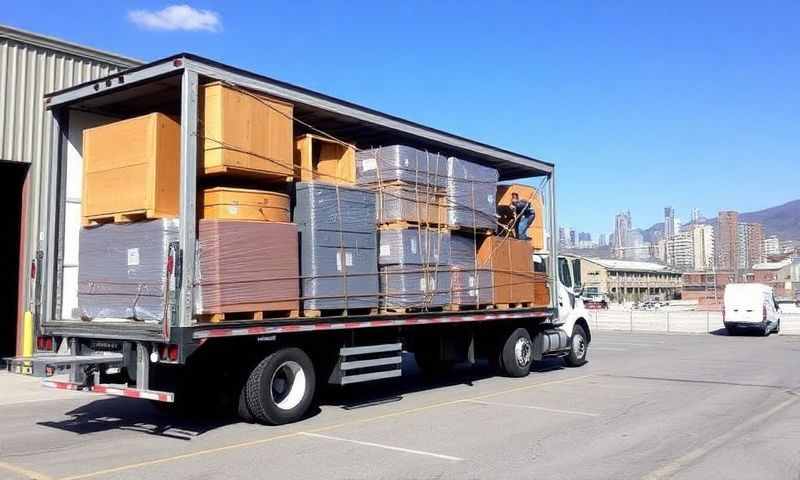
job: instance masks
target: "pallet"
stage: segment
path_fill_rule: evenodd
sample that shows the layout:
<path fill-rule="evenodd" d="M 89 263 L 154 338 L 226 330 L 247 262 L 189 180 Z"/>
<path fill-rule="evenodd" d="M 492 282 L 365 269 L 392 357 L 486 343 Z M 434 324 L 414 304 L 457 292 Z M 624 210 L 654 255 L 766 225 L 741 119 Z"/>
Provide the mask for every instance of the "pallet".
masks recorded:
<path fill-rule="evenodd" d="M 444 311 L 444 307 L 440 306 L 433 306 L 429 307 L 382 307 L 380 310 L 381 313 L 388 314 L 402 314 L 415 313 L 436 312 L 440 312 Z"/>
<path fill-rule="evenodd" d="M 268 172 L 262 170 L 239 167 L 233 167 L 225 165 L 215 165 L 217 166 L 206 167 L 202 170 L 204 175 L 230 175 L 246 177 L 254 177 L 276 181 L 284 181 L 288 183 L 293 182 L 295 177 L 291 174 Z"/>
<path fill-rule="evenodd" d="M 418 222 L 403 220 L 394 221 L 379 223 L 379 228 L 390 230 L 397 230 L 414 229 L 425 228 L 446 230 L 446 227 L 444 223 L 434 223 Z"/>
<path fill-rule="evenodd" d="M 517 303 L 503 303 L 493 304 L 494 309 L 500 310 L 504 310 L 522 308 L 529 308 L 534 304 L 531 302 L 519 302 Z"/>
<path fill-rule="evenodd" d="M 297 316 L 292 314 L 295 311 L 285 310 L 277 310 L 273 311 L 257 311 L 235 312 L 221 312 L 217 313 L 201 314 L 197 316 L 199 321 L 203 323 L 218 323 L 233 320 L 260 320 L 274 318 L 287 318 Z"/>
<path fill-rule="evenodd" d="M 378 313 L 378 308 L 352 308 L 350 309 L 312 309 L 294 310 L 290 311 L 290 317 L 320 318 L 323 317 L 344 317 L 353 316 L 374 315 Z"/>
<path fill-rule="evenodd" d="M 444 311 L 453 311 L 455 312 L 460 311 L 464 311 L 485 310 L 491 308 L 491 305 L 485 304 L 481 304 L 477 305 L 475 304 L 471 305 L 461 304 L 449 304 L 444 307 Z"/>
<path fill-rule="evenodd" d="M 495 235 L 496 231 L 494 229 L 484 228 L 486 227 L 476 228 L 471 226 L 451 225 L 449 224 L 445 226 L 448 230 L 475 233 L 478 235 L 487 236 Z"/>
<path fill-rule="evenodd" d="M 122 213 L 106 214 L 83 217 L 82 222 L 83 226 L 94 226 L 109 223 L 130 223 L 143 220 L 161 218 L 165 217 L 152 210 L 147 210 L 143 209 L 139 210 L 129 211 Z"/>

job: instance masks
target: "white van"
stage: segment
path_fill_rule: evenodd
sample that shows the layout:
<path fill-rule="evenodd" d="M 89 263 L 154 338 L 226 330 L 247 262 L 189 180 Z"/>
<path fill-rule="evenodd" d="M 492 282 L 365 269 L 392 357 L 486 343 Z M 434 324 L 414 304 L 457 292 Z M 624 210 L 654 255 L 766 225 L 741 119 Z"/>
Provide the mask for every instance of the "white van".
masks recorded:
<path fill-rule="evenodd" d="M 771 332 L 779 332 L 780 326 L 780 310 L 774 296 L 772 288 L 764 284 L 749 283 L 745 284 L 728 284 L 724 290 L 723 321 L 728 334 L 733 335 L 740 329 L 759 329 L 766 337 Z"/>

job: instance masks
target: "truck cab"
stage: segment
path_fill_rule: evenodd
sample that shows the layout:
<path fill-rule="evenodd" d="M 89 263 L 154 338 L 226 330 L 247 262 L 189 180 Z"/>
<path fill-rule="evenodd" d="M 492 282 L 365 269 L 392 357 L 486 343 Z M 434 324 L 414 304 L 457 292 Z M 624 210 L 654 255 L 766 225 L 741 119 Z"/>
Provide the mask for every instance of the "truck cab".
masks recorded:
<path fill-rule="evenodd" d="M 569 355 L 565 359 L 570 366 L 579 366 L 587 362 L 588 347 L 591 340 L 591 334 L 588 322 L 589 314 L 584 303 L 581 281 L 581 273 L 580 258 L 568 255 L 559 255 L 557 264 L 558 290 L 556 295 L 558 310 L 558 328 L 569 337 L 570 347 Z M 537 270 L 545 272 L 548 254 L 534 256 L 535 264 Z"/>

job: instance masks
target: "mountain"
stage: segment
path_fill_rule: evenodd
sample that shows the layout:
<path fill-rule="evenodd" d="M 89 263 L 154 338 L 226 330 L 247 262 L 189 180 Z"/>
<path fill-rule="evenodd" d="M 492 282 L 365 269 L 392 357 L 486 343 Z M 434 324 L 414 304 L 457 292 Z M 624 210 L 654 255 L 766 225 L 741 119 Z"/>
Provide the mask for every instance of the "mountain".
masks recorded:
<path fill-rule="evenodd" d="M 781 240 L 800 240 L 800 199 L 777 206 L 757 211 L 740 213 L 739 218 L 740 222 L 757 223 L 764 225 L 765 236 L 775 235 Z M 640 230 L 645 241 L 654 241 L 657 236 L 663 235 L 664 223 L 660 222 L 653 225 L 647 229 Z M 713 224 L 717 218 L 703 219 L 699 222 Z"/>
<path fill-rule="evenodd" d="M 738 216 L 741 222 L 758 223 L 763 224 L 766 236 L 776 235 L 780 240 L 800 240 L 800 199 L 786 203 L 782 205 L 753 212 L 742 213 Z"/>

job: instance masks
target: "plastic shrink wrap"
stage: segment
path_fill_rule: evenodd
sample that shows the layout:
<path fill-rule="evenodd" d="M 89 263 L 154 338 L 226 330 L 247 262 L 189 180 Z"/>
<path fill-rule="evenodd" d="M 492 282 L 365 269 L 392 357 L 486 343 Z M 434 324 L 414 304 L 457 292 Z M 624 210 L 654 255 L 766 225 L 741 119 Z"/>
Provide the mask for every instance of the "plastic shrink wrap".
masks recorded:
<path fill-rule="evenodd" d="M 447 224 L 453 226 L 492 229 L 496 229 L 496 196 L 497 182 L 499 177 L 496 169 L 484 166 L 454 157 L 449 157 L 447 163 Z"/>
<path fill-rule="evenodd" d="M 452 233 L 449 244 L 450 250 L 449 257 L 451 266 L 450 283 L 450 304 L 457 305 L 482 305 L 492 303 L 492 274 L 488 267 L 480 267 L 475 261 L 476 247 L 475 240 L 485 237 L 461 233 Z"/>
<path fill-rule="evenodd" d="M 356 157 L 356 183 L 361 185 L 374 184 L 383 184 L 389 182 L 401 182 L 414 185 L 426 185 L 446 188 L 447 158 L 441 154 L 424 151 L 401 145 L 395 145 L 358 151 Z"/>
<path fill-rule="evenodd" d="M 119 318 L 146 321 L 160 321 L 165 317 L 166 302 L 167 261 L 170 243 L 179 240 L 179 222 L 176 218 L 119 224 L 104 224 L 99 226 L 81 229 L 80 236 L 78 300 L 80 318 Z"/>
<path fill-rule="evenodd" d="M 378 282 L 375 217 L 375 193 L 366 190 L 313 182 L 304 182 L 296 184 L 296 203 L 294 209 L 294 219 L 299 229 L 301 260 L 301 288 L 304 309 L 331 309 L 374 308 L 378 307 Z"/>
<path fill-rule="evenodd" d="M 199 223 L 197 279 L 196 284 L 196 312 L 202 314 L 219 313 L 298 310 L 299 298 L 297 226 L 290 223 L 281 223 L 202 219 Z"/>

